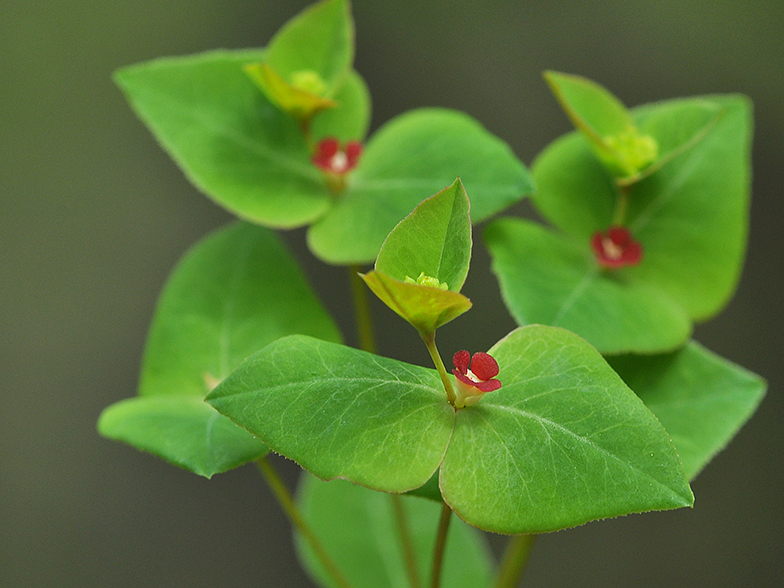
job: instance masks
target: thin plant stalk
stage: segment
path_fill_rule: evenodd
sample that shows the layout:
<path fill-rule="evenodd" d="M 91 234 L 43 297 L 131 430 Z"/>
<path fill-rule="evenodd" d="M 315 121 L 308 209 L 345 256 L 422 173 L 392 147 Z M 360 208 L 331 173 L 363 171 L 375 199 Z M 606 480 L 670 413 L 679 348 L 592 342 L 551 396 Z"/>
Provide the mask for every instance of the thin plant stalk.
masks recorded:
<path fill-rule="evenodd" d="M 403 548 L 406 568 L 411 588 L 419 588 L 421 587 L 414 548 L 408 525 L 408 520 L 404 508 L 403 500 L 401 496 L 397 494 L 391 494 L 390 496 L 393 503 L 398 530 Z"/>
<path fill-rule="evenodd" d="M 525 535 L 516 535 L 510 538 L 502 558 L 496 582 L 493 588 L 514 588 L 518 586 L 523 577 L 530 554 L 531 549 L 537 536 L 533 534 L 527 534 Z"/>
<path fill-rule="evenodd" d="M 360 349 L 372 353 L 376 353 L 376 345 L 367 291 L 366 287 L 359 275 L 359 266 L 354 265 L 349 267 L 349 271 L 352 290 L 355 313 L 356 323 Z"/>
<path fill-rule="evenodd" d="M 426 346 L 433 362 L 440 376 L 447 395 L 448 401 L 454 406 L 456 399 L 456 395 L 453 388 L 451 378 L 447 372 L 435 342 L 435 332 L 427 333 L 419 333 Z"/>
<path fill-rule="evenodd" d="M 258 467 L 290 521 L 310 544 L 316 556 L 329 574 L 340 588 L 351 588 L 351 586 L 334 563 L 328 553 L 301 515 L 290 493 L 274 468 L 269 462 L 265 456 L 256 461 Z"/>
<path fill-rule="evenodd" d="M 431 576 L 431 588 L 439 588 L 440 584 L 442 567 L 446 544 L 447 536 L 452 514 L 452 509 L 445 503 L 443 503 L 442 511 L 439 524 L 434 551 L 433 562 Z"/>

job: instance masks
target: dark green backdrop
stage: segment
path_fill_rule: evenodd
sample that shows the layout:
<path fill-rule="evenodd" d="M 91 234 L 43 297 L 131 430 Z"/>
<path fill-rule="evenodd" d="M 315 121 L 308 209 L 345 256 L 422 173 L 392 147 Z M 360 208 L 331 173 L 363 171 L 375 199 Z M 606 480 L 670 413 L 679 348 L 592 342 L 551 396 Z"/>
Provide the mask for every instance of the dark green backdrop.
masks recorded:
<path fill-rule="evenodd" d="M 249 467 L 207 481 L 97 436 L 94 423 L 102 407 L 134 393 L 139 359 L 156 296 L 169 270 L 189 245 L 230 218 L 192 189 L 134 116 L 109 78 L 116 67 L 163 55 L 263 45 L 273 32 L 307 2 L 246 0 L 192 1 L 3 0 L 0 4 L 0 464 L 0 585 L 11 587 L 116 587 L 309 586 L 293 557 L 290 534 L 260 477 Z M 466 110 L 509 143 L 525 162 L 570 126 L 540 78 L 544 68 L 584 74 L 605 84 L 629 105 L 677 96 L 738 91 L 751 95 L 756 107 L 754 190 L 748 261 L 737 296 L 721 316 L 697 329 L 697 338 L 713 350 L 767 377 L 771 388 L 757 415 L 729 447 L 695 480 L 696 508 L 602 522 L 544 537 L 534 549 L 526 586 L 779 587 L 784 576 L 782 398 L 782 171 L 784 167 L 784 4 L 780 0 L 635 2 L 610 0 L 574 1 L 356 1 L 358 68 L 374 94 L 374 127 L 408 108 L 433 104 Z M 477 309 L 442 330 L 443 349 L 459 348 L 467 339 L 475 349 L 488 347 L 513 326 L 501 306 L 483 247 L 478 246 L 466 290 Z M 310 260 L 298 231 L 289 236 L 326 304 L 336 310 L 347 293 L 344 274 Z M 383 342 L 383 353 L 426 364 L 427 357 L 411 329 L 378 307 L 379 330 L 402 342 L 399 348 Z M 351 329 L 350 317 L 340 311 L 346 330 Z M 285 466 L 290 482 L 297 468 Z"/>

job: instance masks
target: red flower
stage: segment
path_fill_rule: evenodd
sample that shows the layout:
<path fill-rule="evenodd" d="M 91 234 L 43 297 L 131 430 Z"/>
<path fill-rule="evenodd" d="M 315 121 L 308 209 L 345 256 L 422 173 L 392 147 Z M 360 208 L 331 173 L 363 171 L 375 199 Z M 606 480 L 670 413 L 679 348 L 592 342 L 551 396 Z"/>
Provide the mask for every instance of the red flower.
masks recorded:
<path fill-rule="evenodd" d="M 318 144 L 315 153 L 312 158 L 312 162 L 321 169 L 331 174 L 342 175 L 353 169 L 357 164 L 362 151 L 362 144 L 355 141 L 351 141 L 347 143 L 342 147 L 337 139 L 333 137 L 322 139 Z"/>
<path fill-rule="evenodd" d="M 618 268 L 636 265 L 641 261 L 643 254 L 642 244 L 634 240 L 630 232 L 625 227 L 614 226 L 609 228 L 604 232 L 596 232 L 592 238 L 591 244 L 600 266 L 608 268 Z"/>
<path fill-rule="evenodd" d="M 472 405 L 479 401 L 483 394 L 499 389 L 503 383 L 494 378 L 499 374 L 499 366 L 495 359 L 487 353 L 477 351 L 472 358 L 467 350 L 461 350 L 454 354 L 453 359 L 457 395 L 455 406 L 459 408 Z"/>

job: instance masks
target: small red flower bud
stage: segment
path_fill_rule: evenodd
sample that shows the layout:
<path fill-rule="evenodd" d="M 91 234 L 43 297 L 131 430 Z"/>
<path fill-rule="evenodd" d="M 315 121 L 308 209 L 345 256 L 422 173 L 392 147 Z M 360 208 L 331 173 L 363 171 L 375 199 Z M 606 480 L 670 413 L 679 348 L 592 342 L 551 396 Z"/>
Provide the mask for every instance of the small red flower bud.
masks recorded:
<path fill-rule="evenodd" d="M 613 226 L 603 232 L 596 232 L 592 238 L 591 244 L 597 260 L 600 266 L 608 268 L 618 268 L 636 265 L 641 261 L 643 254 L 642 244 L 634 240 L 630 232 L 625 227 Z"/>
<path fill-rule="evenodd" d="M 456 380 L 457 395 L 455 406 L 459 408 L 476 404 L 483 394 L 499 389 L 502 383 L 494 377 L 499 374 L 499 366 L 495 359 L 487 353 L 477 351 L 472 358 L 467 350 L 461 350 L 454 354 L 452 363 L 456 366 L 453 370 Z"/>
<path fill-rule="evenodd" d="M 362 144 L 355 141 L 351 141 L 345 144 L 342 148 L 338 140 L 333 137 L 329 137 L 322 140 L 317 144 L 315 153 L 312 158 L 312 162 L 321 169 L 331 174 L 342 175 L 353 169 L 357 164 L 362 151 Z"/>

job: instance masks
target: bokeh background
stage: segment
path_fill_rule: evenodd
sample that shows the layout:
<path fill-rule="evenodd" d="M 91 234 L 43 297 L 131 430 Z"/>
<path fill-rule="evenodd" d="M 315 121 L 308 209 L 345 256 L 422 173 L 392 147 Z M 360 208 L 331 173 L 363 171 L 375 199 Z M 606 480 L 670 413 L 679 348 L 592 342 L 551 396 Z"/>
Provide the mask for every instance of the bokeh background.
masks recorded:
<path fill-rule="evenodd" d="M 190 0 L 106 2 L 95 0 L 0 1 L 0 525 L 0 587 L 108 587 L 311 586 L 294 559 L 289 529 L 257 472 L 249 466 L 205 480 L 97 435 L 94 422 L 105 405 L 134 394 L 140 357 L 156 298 L 169 271 L 189 245 L 231 218 L 192 188 L 131 112 L 109 75 L 116 67 L 160 56 L 264 45 L 281 24 L 308 3 L 303 0 Z M 467 111 L 510 144 L 525 163 L 570 126 L 541 78 L 544 68 L 579 73 L 604 83 L 628 105 L 711 92 L 744 92 L 755 102 L 754 184 L 748 259 L 736 297 L 721 316 L 697 328 L 696 338 L 712 350 L 768 378 L 770 390 L 755 417 L 695 481 L 696 508 L 603 521 L 543 537 L 533 551 L 525 586 L 780 587 L 784 578 L 784 484 L 782 320 L 784 121 L 784 5 L 780 0 L 549 1 L 356 0 L 357 69 L 366 78 L 374 99 L 373 128 L 399 113 L 418 106 L 447 106 Z M 514 326 L 500 303 L 483 247 L 478 244 L 466 291 L 476 308 L 441 331 L 442 349 L 487 348 Z M 322 298 L 351 334 L 345 271 L 314 262 L 303 246 L 301 230 L 286 235 Z M 384 354 L 427 365 L 428 360 L 413 331 L 385 309 L 375 307 Z M 282 462 L 287 481 L 295 482 L 297 467 Z M 527 214 L 519 204 L 511 213 Z"/>

